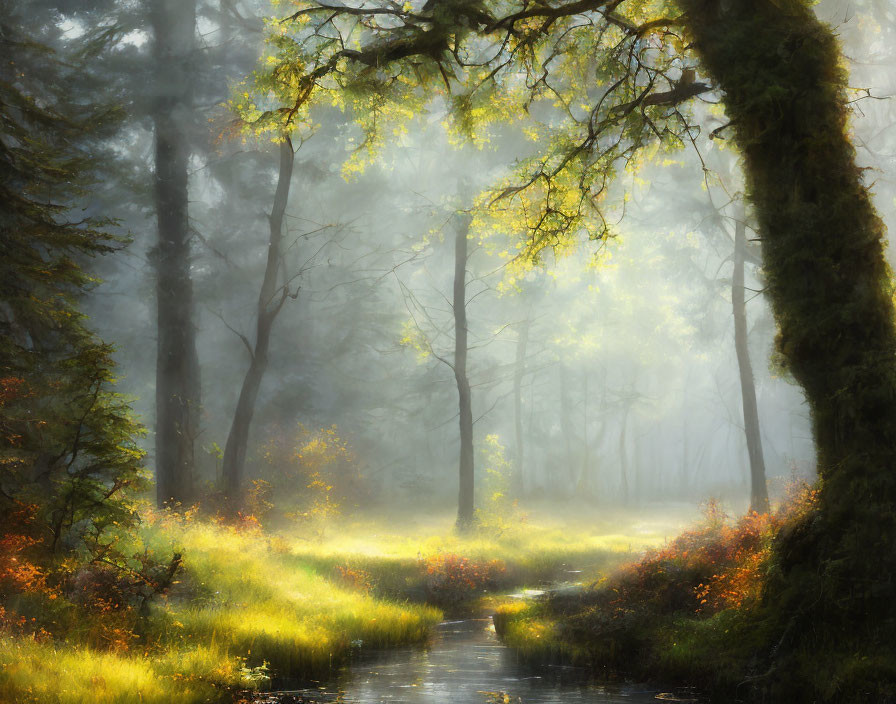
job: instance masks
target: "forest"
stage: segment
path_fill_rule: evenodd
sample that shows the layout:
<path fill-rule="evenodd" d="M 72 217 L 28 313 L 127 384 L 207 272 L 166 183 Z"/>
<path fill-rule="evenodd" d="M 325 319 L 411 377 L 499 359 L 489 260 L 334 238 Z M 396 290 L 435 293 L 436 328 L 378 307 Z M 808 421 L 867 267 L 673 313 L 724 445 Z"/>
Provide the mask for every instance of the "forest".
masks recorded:
<path fill-rule="evenodd" d="M 896 252 L 887 235 L 896 218 L 896 6 L 893 0 L 0 0 L 0 702 L 14 704 L 642 704 L 659 701 L 777 704 L 896 704 Z"/>

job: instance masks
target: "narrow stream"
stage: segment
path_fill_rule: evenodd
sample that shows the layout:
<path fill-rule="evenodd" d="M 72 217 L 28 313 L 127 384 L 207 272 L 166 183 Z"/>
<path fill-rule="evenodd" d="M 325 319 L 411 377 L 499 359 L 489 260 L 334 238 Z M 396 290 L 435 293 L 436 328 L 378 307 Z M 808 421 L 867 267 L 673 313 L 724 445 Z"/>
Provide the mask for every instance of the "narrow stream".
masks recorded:
<path fill-rule="evenodd" d="M 679 701 L 648 687 L 625 685 L 600 685 L 589 683 L 583 671 L 575 668 L 545 668 L 535 672 L 518 664 L 514 653 L 499 642 L 490 618 L 444 622 L 435 628 L 431 642 L 425 647 L 407 647 L 366 656 L 346 667 L 327 691 L 300 691 L 272 693 L 257 701 L 273 704 L 292 704 L 318 702 L 344 702 L 348 704 L 523 704 L 655 704 L 658 699 Z"/>

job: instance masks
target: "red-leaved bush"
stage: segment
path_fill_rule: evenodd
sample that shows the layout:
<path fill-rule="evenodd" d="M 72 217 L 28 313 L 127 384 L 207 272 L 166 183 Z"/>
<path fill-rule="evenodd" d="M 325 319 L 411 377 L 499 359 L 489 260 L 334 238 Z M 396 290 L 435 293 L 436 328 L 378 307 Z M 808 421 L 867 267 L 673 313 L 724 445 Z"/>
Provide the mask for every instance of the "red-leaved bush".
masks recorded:
<path fill-rule="evenodd" d="M 421 564 L 425 572 L 425 588 L 428 602 L 444 606 L 455 605 L 486 589 L 494 587 L 497 581 L 506 571 L 506 567 L 502 560 L 476 561 L 451 553 L 440 553 L 424 559 Z"/>

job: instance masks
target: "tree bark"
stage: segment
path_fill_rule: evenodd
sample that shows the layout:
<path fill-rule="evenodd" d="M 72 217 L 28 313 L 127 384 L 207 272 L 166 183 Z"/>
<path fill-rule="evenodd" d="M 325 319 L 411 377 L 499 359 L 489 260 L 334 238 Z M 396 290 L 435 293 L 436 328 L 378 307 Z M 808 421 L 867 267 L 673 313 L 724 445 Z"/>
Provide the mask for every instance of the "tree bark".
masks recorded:
<path fill-rule="evenodd" d="M 460 530 L 465 530 L 471 527 L 475 518 L 474 489 L 475 485 L 472 406 L 469 380 L 467 375 L 468 331 L 466 309 L 466 268 L 468 256 L 468 236 L 471 219 L 468 214 L 462 213 L 457 216 L 455 242 L 455 268 L 453 290 L 453 301 L 455 336 L 454 372 L 458 391 L 459 403 L 460 454 L 459 461 L 459 491 L 457 525 Z"/>
<path fill-rule="evenodd" d="M 200 383 L 191 274 L 190 230 L 188 208 L 188 163 L 190 155 L 188 128 L 193 118 L 193 78 L 190 68 L 195 60 L 196 0 L 152 0 L 149 15 L 154 37 L 153 50 L 157 96 L 153 111 L 155 138 L 155 163 L 154 184 L 159 242 L 154 254 L 157 282 L 156 464 L 157 501 L 159 506 L 188 502 L 193 499 L 194 445 L 199 426 Z"/>
<path fill-rule="evenodd" d="M 896 442 L 896 334 L 890 277 L 883 250 L 884 228 L 872 205 L 847 132 L 846 76 L 834 32 L 816 18 L 808 2 L 793 0 L 682 0 L 687 27 L 707 71 L 724 93 L 724 103 L 743 157 L 749 196 L 758 219 L 768 291 L 779 328 L 778 348 L 791 373 L 804 388 L 812 419 L 821 481 L 817 509 L 784 531 L 776 541 L 776 569 L 768 586 L 766 601 L 776 646 L 770 650 L 779 671 L 789 676 L 775 678 L 777 701 L 821 700 L 812 682 L 796 673 L 834 670 L 865 656 L 878 662 L 894 652 L 896 589 Z M 781 667 L 787 657 L 797 660 L 793 666 Z"/>
<path fill-rule="evenodd" d="M 513 399 L 515 439 L 514 468 L 512 483 L 512 489 L 515 497 L 521 497 L 524 489 L 524 457 L 525 445 L 523 429 L 522 408 L 522 384 L 526 371 L 526 358 L 531 322 L 528 313 L 526 319 L 519 324 L 516 351 L 515 367 L 513 382 Z"/>
<path fill-rule="evenodd" d="M 282 259 L 283 226 L 293 172 L 295 155 L 291 141 L 286 137 L 280 147 L 278 180 L 269 221 L 269 240 L 265 272 L 257 304 L 255 343 L 250 350 L 250 364 L 244 378 L 225 448 L 222 465 L 225 492 L 231 509 L 235 510 L 240 508 L 249 435 L 260 386 L 268 365 L 271 332 L 275 321 L 289 294 L 286 285 L 278 289 L 277 282 Z"/>
<path fill-rule="evenodd" d="M 762 446 L 755 384 L 748 346 L 747 318 L 745 300 L 744 275 L 746 243 L 746 225 L 739 219 L 736 223 L 735 238 L 734 268 L 732 279 L 732 300 L 735 335 L 735 347 L 738 364 L 742 399 L 744 426 L 750 465 L 751 491 L 750 511 L 766 513 L 769 508 L 766 475 Z"/>

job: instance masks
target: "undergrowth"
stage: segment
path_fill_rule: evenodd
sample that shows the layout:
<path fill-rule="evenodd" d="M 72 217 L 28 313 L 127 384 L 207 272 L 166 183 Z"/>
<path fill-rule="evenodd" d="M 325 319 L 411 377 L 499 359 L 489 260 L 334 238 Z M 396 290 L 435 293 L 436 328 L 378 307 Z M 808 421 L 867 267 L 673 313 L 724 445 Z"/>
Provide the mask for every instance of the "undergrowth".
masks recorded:
<path fill-rule="evenodd" d="M 573 662 L 588 666 L 609 678 L 627 676 L 699 686 L 708 692 L 737 696 L 762 666 L 762 655 L 770 648 L 769 634 L 763 629 L 764 587 L 775 566 L 773 546 L 776 536 L 814 510 L 818 492 L 806 486 L 797 489 L 775 512 L 764 514 L 751 513 L 732 522 L 715 503 L 708 503 L 702 522 L 661 547 L 647 551 L 639 560 L 626 564 L 582 591 L 557 593 L 533 602 L 500 605 L 494 621 L 501 637 L 523 657 L 540 662 Z"/>
<path fill-rule="evenodd" d="M 619 532 L 620 520 L 586 521 L 567 527 L 535 519 L 502 523 L 496 517 L 469 535 L 454 534 L 449 515 L 386 525 L 374 519 L 334 520 L 304 532 L 293 521 L 279 530 L 265 529 L 251 515 L 233 524 L 201 517 L 193 509 L 179 513 L 144 509 L 137 533 L 120 535 L 116 551 L 131 558 L 119 565 L 39 561 L 40 548 L 28 536 L 5 535 L 0 563 L 0 701 L 79 703 L 182 702 L 229 701 L 246 691 L 266 688 L 272 676 L 297 680 L 322 678 L 358 649 L 380 649 L 423 640 L 445 610 L 467 609 L 484 594 L 551 580 L 580 578 L 579 569 L 590 575 L 624 558 L 632 547 L 659 543 L 666 528 L 646 528 L 630 521 L 624 524 L 630 535 Z"/>

